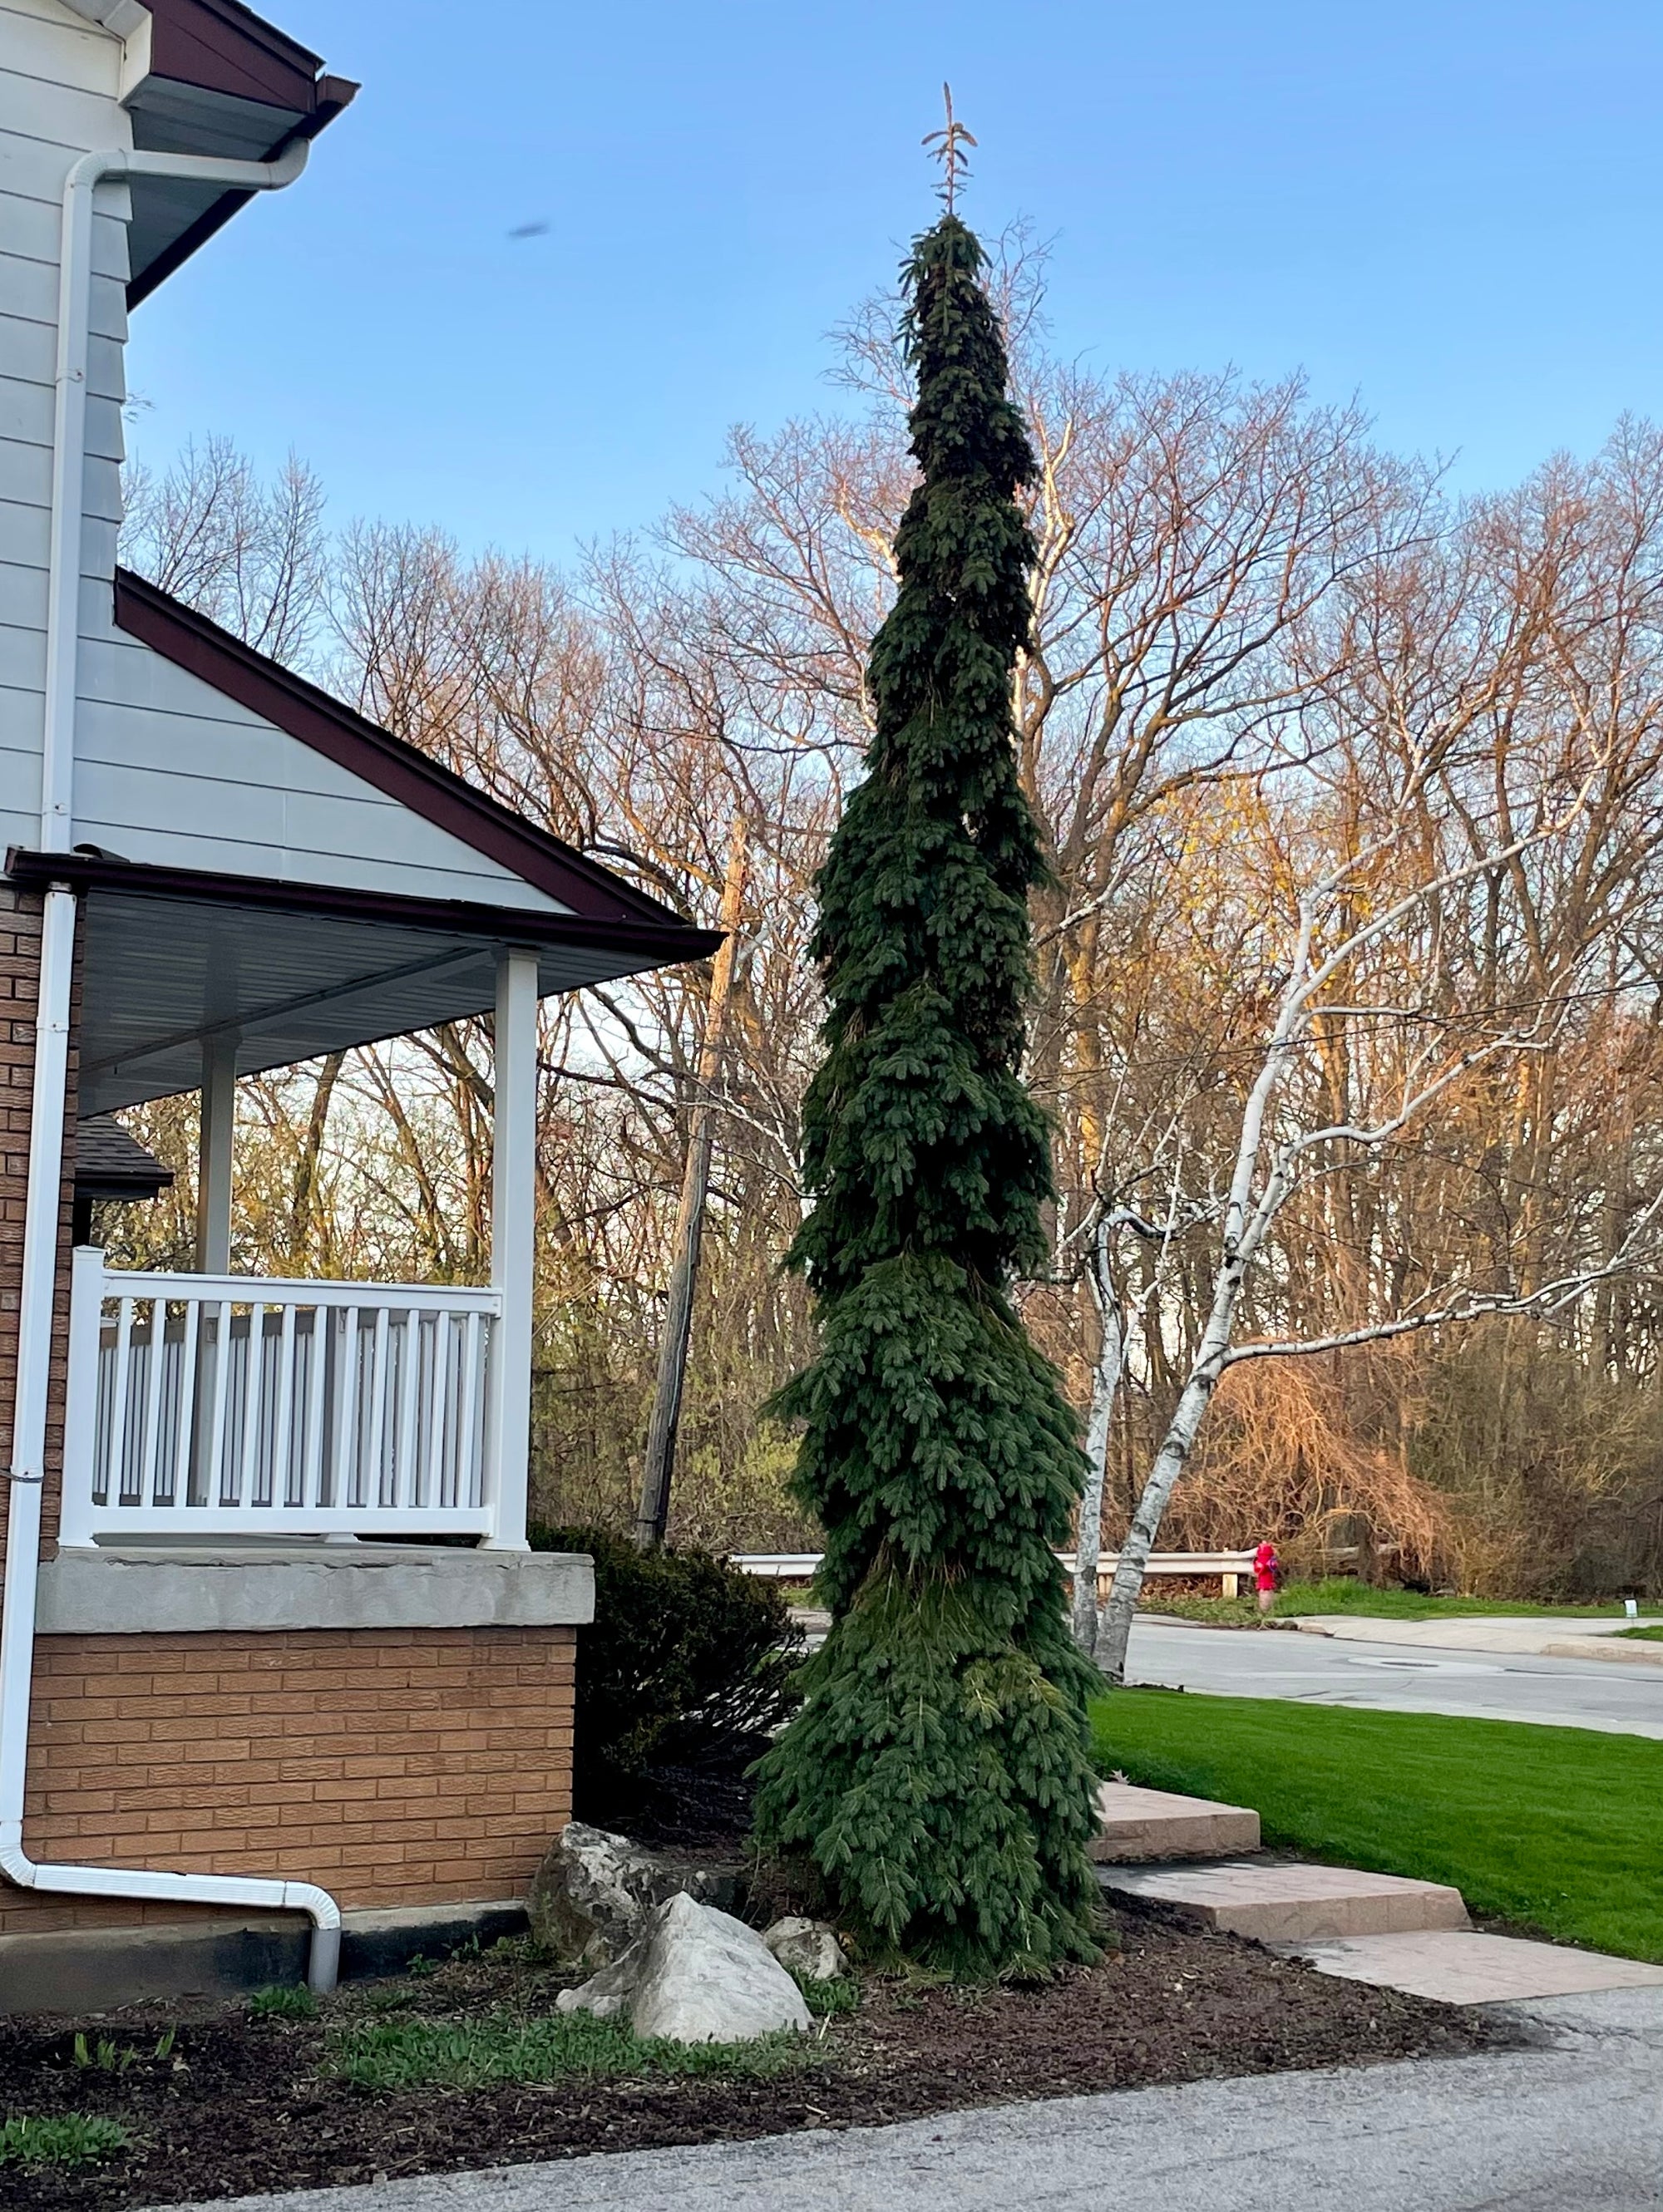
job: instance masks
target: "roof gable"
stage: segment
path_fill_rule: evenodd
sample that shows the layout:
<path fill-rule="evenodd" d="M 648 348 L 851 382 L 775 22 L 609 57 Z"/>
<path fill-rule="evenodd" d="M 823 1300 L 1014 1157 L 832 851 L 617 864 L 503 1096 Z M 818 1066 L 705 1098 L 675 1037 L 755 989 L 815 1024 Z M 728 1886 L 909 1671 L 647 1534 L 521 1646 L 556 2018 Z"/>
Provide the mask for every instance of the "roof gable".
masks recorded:
<path fill-rule="evenodd" d="M 685 926 L 673 911 L 480 792 L 467 781 L 129 571 L 116 572 L 115 626 L 197 678 L 570 911 L 596 920 Z"/>

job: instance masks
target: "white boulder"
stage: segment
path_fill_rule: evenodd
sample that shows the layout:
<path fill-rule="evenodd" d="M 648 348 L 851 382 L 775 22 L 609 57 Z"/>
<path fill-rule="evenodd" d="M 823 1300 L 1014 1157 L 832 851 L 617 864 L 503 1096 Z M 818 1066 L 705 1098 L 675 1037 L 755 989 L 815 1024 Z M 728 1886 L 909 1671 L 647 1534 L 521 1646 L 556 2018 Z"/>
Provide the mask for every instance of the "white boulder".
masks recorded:
<path fill-rule="evenodd" d="M 556 2004 L 562 2012 L 588 2010 L 600 2017 L 614 2017 L 626 2008 L 637 2034 L 690 2043 L 741 2041 L 782 2029 L 807 2030 L 811 2021 L 800 1990 L 756 1931 L 728 1914 L 678 1892 L 653 1910 L 637 1938 L 624 1954 L 578 1989 L 561 1992 Z"/>
<path fill-rule="evenodd" d="M 762 1940 L 773 1956 L 792 1974 L 803 1980 L 821 1981 L 839 1978 L 848 1972 L 848 1963 L 832 1929 L 826 1923 L 801 1916 L 789 1916 L 774 1922 L 763 1934 Z"/>

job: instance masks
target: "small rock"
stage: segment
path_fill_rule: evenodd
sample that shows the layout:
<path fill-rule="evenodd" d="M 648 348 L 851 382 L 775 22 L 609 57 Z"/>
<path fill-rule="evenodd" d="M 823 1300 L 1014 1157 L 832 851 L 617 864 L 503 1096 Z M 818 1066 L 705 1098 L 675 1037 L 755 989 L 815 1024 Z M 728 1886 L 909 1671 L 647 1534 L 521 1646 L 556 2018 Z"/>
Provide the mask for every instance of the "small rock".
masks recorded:
<path fill-rule="evenodd" d="M 590 2010 L 600 2017 L 614 2017 L 627 2006 L 635 2033 L 688 2043 L 740 2041 L 781 2029 L 807 2030 L 811 2021 L 797 1985 L 757 1933 L 734 1917 L 679 1892 L 653 1909 L 636 1943 L 579 1989 L 562 1992 L 556 2003 L 561 2011 Z"/>
<path fill-rule="evenodd" d="M 583 2009 L 601 2019 L 611 2019 L 629 2009 L 642 1969 L 643 1942 L 639 1937 L 612 1961 L 578 1988 L 560 1990 L 556 1996 L 556 2010 L 565 2014 Z"/>
<path fill-rule="evenodd" d="M 839 1978 L 848 1972 L 848 1962 L 828 1924 L 800 1916 L 789 1916 L 777 1920 L 764 1931 L 762 1940 L 774 1957 L 791 1973 L 803 1980 L 821 1981 Z"/>
<path fill-rule="evenodd" d="M 616 1959 L 635 1939 L 648 1913 L 664 1893 L 658 1863 L 623 1837 L 575 1821 L 566 1826 L 550 1850 L 530 1886 L 526 1904 L 532 1932 L 538 1942 L 564 1966 L 602 1966 Z"/>

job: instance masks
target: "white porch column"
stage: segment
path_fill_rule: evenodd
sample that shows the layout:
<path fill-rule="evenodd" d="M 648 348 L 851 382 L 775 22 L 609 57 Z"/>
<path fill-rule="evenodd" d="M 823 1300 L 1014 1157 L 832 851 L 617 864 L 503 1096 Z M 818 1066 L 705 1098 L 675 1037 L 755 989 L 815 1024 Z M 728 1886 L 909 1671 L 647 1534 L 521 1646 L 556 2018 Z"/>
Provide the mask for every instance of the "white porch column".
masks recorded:
<path fill-rule="evenodd" d="M 524 1550 L 529 1440 L 534 1237 L 538 1024 L 538 960 L 534 950 L 515 948 L 499 954 L 496 978 L 491 1213 L 491 1282 L 503 1298 L 503 1312 L 493 1339 L 490 1364 L 490 1423 L 495 1524 L 488 1547 Z"/>
<path fill-rule="evenodd" d="M 197 1272 L 221 1276 L 229 1272 L 237 1034 L 226 1030 L 210 1038 L 204 1044 L 199 1149 L 196 1249 Z"/>

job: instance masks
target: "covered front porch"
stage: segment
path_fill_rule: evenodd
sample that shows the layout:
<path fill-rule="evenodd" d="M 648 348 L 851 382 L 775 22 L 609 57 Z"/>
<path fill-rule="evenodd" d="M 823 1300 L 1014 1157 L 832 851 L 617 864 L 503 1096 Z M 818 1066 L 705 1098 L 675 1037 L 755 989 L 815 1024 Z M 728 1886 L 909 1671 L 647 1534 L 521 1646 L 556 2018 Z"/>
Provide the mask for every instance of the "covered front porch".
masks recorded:
<path fill-rule="evenodd" d="M 370 895 L 140 866 L 105 854 L 13 856 L 13 878 L 70 879 L 80 896 L 79 1117 L 87 1118 L 191 1089 L 202 1092 L 196 1271 L 143 1272 L 112 1267 L 96 1243 L 72 1253 L 60 1545 L 69 1548 L 442 1538 L 513 1550 L 525 1547 L 535 1211 L 539 998 L 711 949 L 710 933 L 664 923 Z M 480 1014 L 491 1018 L 496 1042 L 489 1281 L 473 1284 L 277 1279 L 230 1272 L 236 1079 Z"/>

